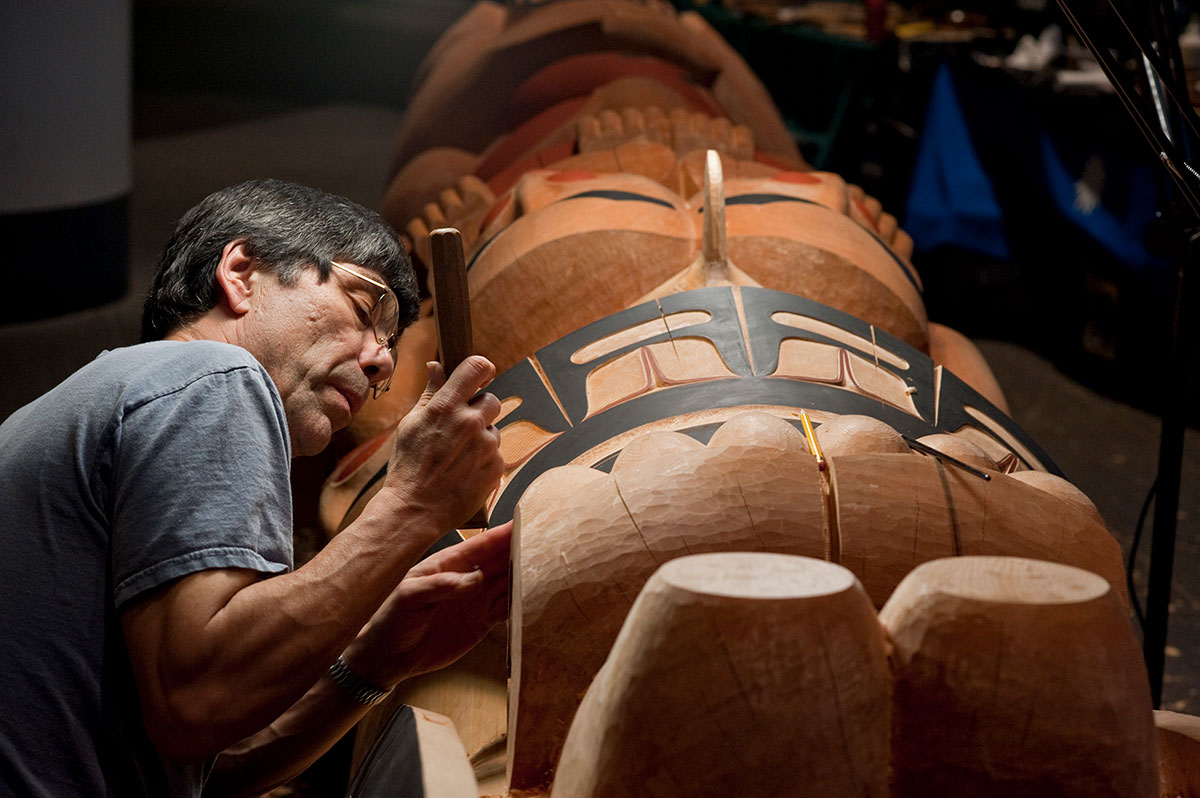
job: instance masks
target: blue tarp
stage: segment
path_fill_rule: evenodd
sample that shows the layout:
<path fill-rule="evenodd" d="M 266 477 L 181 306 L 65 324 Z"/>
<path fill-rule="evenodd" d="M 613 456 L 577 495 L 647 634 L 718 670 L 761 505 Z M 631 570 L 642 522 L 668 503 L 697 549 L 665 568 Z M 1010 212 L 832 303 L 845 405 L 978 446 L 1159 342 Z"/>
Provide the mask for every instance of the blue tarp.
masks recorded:
<path fill-rule="evenodd" d="M 1006 233 L 1004 213 L 990 179 L 974 147 L 950 66 L 943 62 L 935 76 L 906 206 L 905 228 L 912 236 L 918 252 L 949 245 L 1004 260 L 1014 257 Z M 1136 270 L 1161 263 L 1150 255 L 1145 244 L 1146 227 L 1154 218 L 1157 205 L 1153 176 L 1145 165 L 1123 158 L 1102 159 L 1098 153 L 1074 152 L 1075 159 L 1066 158 L 1055 144 L 1050 131 L 1039 125 L 1031 131 L 1036 137 L 1036 163 L 1026 170 L 1030 190 L 1050 199 L 1047 209 L 1058 212 L 1053 219 L 1032 220 L 1018 214 L 1019 209 L 1008 209 L 1022 223 L 1047 224 L 1047 231 L 1066 221 L 1077 227 L 1125 265 Z M 1099 175 L 1085 175 L 1090 165 Z"/>
<path fill-rule="evenodd" d="M 1011 254 L 1003 224 L 1003 215 L 991 183 L 978 158 L 959 102 L 949 66 L 943 63 L 935 75 L 907 202 L 905 228 L 913 238 L 918 252 L 948 245 L 960 247 L 1002 259 L 1011 259 Z"/>
<path fill-rule="evenodd" d="M 1131 173 L 1130 196 L 1125 198 L 1125 211 L 1120 214 L 1102 204 L 1079 203 L 1077 185 L 1079 178 L 1072 175 L 1058 153 L 1048 133 L 1042 130 L 1039 141 L 1046 184 L 1055 205 L 1063 216 L 1083 230 L 1119 260 L 1133 268 L 1143 268 L 1152 261 L 1144 242 L 1146 226 L 1155 218 L 1156 201 L 1152 179 L 1144 168 Z"/>

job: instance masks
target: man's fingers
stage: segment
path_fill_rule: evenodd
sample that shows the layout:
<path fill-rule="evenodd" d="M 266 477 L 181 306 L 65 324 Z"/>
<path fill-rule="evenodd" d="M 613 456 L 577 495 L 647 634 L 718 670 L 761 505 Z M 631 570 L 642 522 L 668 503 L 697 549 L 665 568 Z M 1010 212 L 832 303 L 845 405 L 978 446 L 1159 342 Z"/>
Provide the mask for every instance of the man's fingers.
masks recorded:
<path fill-rule="evenodd" d="M 481 556 L 507 561 L 509 557 L 514 522 L 510 520 L 502 524 L 490 528 L 474 538 L 479 540 L 478 547 L 485 553 Z"/>
<path fill-rule="evenodd" d="M 475 394 L 469 402 L 469 405 L 479 410 L 482 414 L 486 425 L 490 428 L 499 416 L 501 411 L 501 402 L 495 395 L 489 392 Z"/>
<path fill-rule="evenodd" d="M 427 404 L 438 390 L 446 383 L 446 377 L 442 365 L 436 361 L 428 361 L 426 365 L 428 372 L 428 381 L 421 395 L 416 402 L 416 407 L 421 407 Z"/>
<path fill-rule="evenodd" d="M 438 391 L 439 397 L 445 397 L 445 401 L 453 405 L 467 402 L 493 380 L 496 372 L 494 364 L 486 358 L 478 355 L 472 355 L 465 359 L 453 372 Z"/>
<path fill-rule="evenodd" d="M 477 554 L 479 564 L 484 567 L 494 564 L 507 570 L 510 553 L 513 521 L 511 520 L 487 530 L 473 539 L 479 539 Z"/>
<path fill-rule="evenodd" d="M 468 571 L 445 571 L 429 574 L 406 576 L 397 587 L 395 597 L 401 610 L 412 612 L 433 604 L 453 598 L 465 592 L 474 591 L 485 582 L 485 575 L 476 569 Z"/>
<path fill-rule="evenodd" d="M 511 541 L 512 521 L 509 521 L 437 552 L 415 567 L 433 570 L 447 570 L 464 571 L 480 568 L 489 573 L 507 572 Z"/>

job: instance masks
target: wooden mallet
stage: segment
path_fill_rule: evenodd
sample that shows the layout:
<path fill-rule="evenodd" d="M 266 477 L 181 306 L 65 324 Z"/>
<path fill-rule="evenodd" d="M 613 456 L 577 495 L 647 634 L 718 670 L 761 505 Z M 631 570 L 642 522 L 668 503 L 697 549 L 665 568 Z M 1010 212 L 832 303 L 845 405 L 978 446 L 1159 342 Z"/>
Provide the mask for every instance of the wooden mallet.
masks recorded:
<path fill-rule="evenodd" d="M 467 276 L 461 234 L 456 228 L 439 228 L 430 232 L 433 267 L 435 311 L 439 344 L 439 358 L 448 377 L 465 358 L 472 353 L 473 346 Z M 487 507 L 482 507 L 462 527 L 469 529 L 482 529 L 488 526 Z"/>

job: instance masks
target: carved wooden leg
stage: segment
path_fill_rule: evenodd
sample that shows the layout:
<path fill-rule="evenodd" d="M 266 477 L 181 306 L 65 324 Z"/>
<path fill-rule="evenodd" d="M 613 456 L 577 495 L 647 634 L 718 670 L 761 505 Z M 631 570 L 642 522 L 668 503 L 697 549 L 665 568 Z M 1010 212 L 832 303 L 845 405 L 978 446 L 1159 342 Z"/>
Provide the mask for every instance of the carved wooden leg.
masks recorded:
<path fill-rule="evenodd" d="M 894 773 L 897 798 L 947 795 L 1046 798 L 1053 796 L 1107 796 L 1127 798 L 1157 796 L 1154 728 L 1147 678 L 1124 606 L 1107 582 L 1095 574 L 1060 564 L 1005 557 L 962 557 L 926 563 L 913 571 L 898 587 L 879 615 L 892 640 L 895 700 Z"/>
<path fill-rule="evenodd" d="M 681 441 L 662 445 L 665 434 L 654 438 L 662 448 L 654 457 L 642 446 L 629 446 L 630 461 L 622 454 L 609 474 L 575 465 L 545 471 L 525 493 L 518 508 L 515 528 L 509 721 L 510 787 L 524 789 L 547 785 L 578 699 L 604 661 L 624 619 L 644 583 L 664 561 L 694 553 L 728 550 L 770 550 L 821 557 L 828 537 L 824 500 L 817 469 L 800 433 L 784 421 L 761 413 L 746 413 L 729 420 L 704 447 Z"/>
<path fill-rule="evenodd" d="M 1154 713 L 1159 751 L 1159 785 L 1160 795 L 1172 798 L 1200 798 L 1200 717 L 1159 710 Z"/>
<path fill-rule="evenodd" d="M 553 786 L 552 798 L 629 795 L 650 796 L 885 796 L 888 791 L 889 688 L 883 638 L 870 603 L 855 577 L 844 568 L 814 559 L 759 553 L 721 553 L 678 558 L 661 567 L 646 585 L 630 613 L 608 659 L 587 692 L 572 725 Z"/>

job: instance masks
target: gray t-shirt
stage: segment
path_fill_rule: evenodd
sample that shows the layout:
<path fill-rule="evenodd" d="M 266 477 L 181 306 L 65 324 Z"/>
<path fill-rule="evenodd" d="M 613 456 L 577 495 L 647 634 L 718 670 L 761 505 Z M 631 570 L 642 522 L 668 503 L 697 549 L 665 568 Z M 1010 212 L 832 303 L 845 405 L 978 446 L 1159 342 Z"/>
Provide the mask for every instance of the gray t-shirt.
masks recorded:
<path fill-rule="evenodd" d="M 270 575 L 292 569 L 290 447 L 281 399 L 267 373 L 245 349 L 217 342 L 153 342 L 106 353 L 0 425 L 0 744 L 0 796 L 199 796 L 208 765 L 180 766 L 159 758 L 144 729 L 119 619 L 120 610 L 130 602 L 184 575 L 211 568 L 248 568 Z"/>

